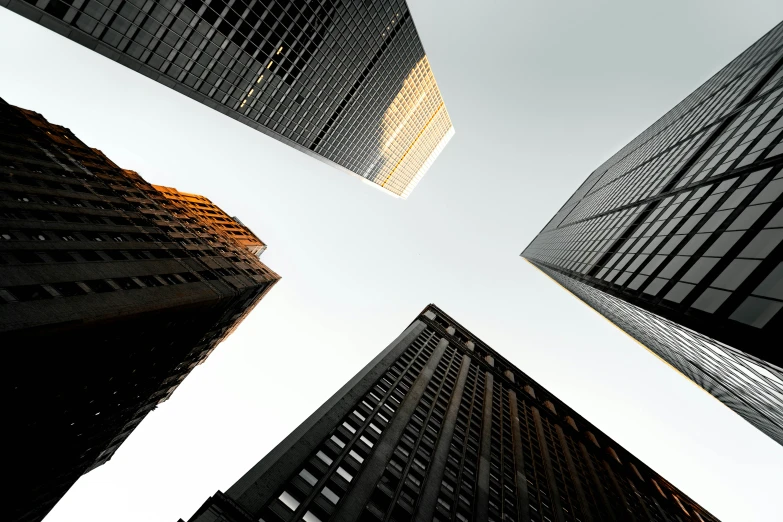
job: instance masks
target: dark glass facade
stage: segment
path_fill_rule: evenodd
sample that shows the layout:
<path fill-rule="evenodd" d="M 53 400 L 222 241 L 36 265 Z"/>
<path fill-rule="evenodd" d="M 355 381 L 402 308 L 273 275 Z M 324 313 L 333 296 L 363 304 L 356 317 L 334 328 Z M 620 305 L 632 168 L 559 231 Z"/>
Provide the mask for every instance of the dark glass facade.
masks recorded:
<path fill-rule="evenodd" d="M 783 118 L 783 24 L 779 24 L 626 146 L 593 172 L 524 251 L 522 256 L 779 443 L 783 444 L 783 354 L 780 346 L 783 322 L 783 159 Z"/>
<path fill-rule="evenodd" d="M 405 1 L 373 2 L 354 0 L 159 0 L 0 0 L 0 4 L 14 11 L 237 120 L 347 172 L 356 174 L 396 196 L 407 197 L 454 133 L 453 128 Z"/>
<path fill-rule="evenodd" d="M 193 516 L 189 522 L 378 521 L 485 521 L 556 522 L 598 521 L 713 522 L 717 519 L 547 391 L 434 305 L 429 305 L 400 336 L 225 493 L 217 492 Z"/>
<path fill-rule="evenodd" d="M 8 521 L 40 521 L 67 490 L 84 473 L 106 462 L 147 414 L 172 394 L 182 380 L 229 334 L 280 278 L 251 253 L 252 248 L 224 232 L 229 225 L 213 206 L 204 205 L 204 211 L 216 214 L 208 220 L 181 202 L 172 188 L 165 194 L 131 171 L 122 170 L 98 150 L 90 149 L 66 128 L 47 122 L 41 115 L 11 106 L 0 100 L 0 343 L 5 353 L 2 392 L 7 404 L 4 414 L 10 451 L 4 463 L 12 479 L 7 487 Z M 250 232 L 236 226 L 243 242 L 249 241 Z"/>

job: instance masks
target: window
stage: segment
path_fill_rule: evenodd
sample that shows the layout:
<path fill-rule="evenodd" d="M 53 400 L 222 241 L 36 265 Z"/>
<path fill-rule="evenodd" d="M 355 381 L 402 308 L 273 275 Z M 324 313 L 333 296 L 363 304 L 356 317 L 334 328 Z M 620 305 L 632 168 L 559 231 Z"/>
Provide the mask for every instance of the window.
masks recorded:
<path fill-rule="evenodd" d="M 719 260 L 718 258 L 712 258 L 702 257 L 696 261 L 690 269 L 681 277 L 681 281 L 692 283 L 698 283 L 712 268 Z"/>
<path fill-rule="evenodd" d="M 25 285 L 23 286 L 9 287 L 5 289 L 12 294 L 18 301 L 31 301 L 52 298 L 52 295 L 45 290 L 42 286 L 36 285 Z"/>
<path fill-rule="evenodd" d="M 85 290 L 75 283 L 69 282 L 60 283 L 52 284 L 52 286 L 58 293 L 64 297 L 70 297 L 74 296 L 83 295 L 87 293 Z"/>
<path fill-rule="evenodd" d="M 316 456 L 323 462 L 328 466 L 332 464 L 333 460 L 323 452 L 319 451 Z"/>
<path fill-rule="evenodd" d="M 57 250 L 53 250 L 48 252 L 50 257 L 56 262 L 74 262 L 75 260 L 69 253 Z"/>
<path fill-rule="evenodd" d="M 28 231 L 28 236 L 31 240 L 38 241 L 44 241 L 49 240 L 49 239 L 48 235 L 38 231 L 30 231 L 29 233 Z"/>
<path fill-rule="evenodd" d="M 158 287 L 164 285 L 156 277 L 152 276 L 140 276 L 136 279 L 138 279 L 147 287 Z"/>
<path fill-rule="evenodd" d="M 682 301 L 694 287 L 694 285 L 680 282 L 675 285 L 666 295 L 664 299 L 678 303 Z"/>
<path fill-rule="evenodd" d="M 730 317 L 730 319 L 758 328 L 763 328 L 779 311 L 783 307 L 783 303 L 752 296 L 746 299 L 734 312 Z"/>
<path fill-rule="evenodd" d="M 332 490 L 327 487 L 323 487 L 322 493 L 331 503 L 336 504 L 339 502 L 339 496 L 335 494 Z"/>
<path fill-rule="evenodd" d="M 298 508 L 299 502 L 289 493 L 284 491 L 279 497 L 279 500 L 290 509 L 294 511 Z"/>
<path fill-rule="evenodd" d="M 142 287 L 131 278 L 116 278 L 112 280 L 121 288 L 125 290 L 138 289 Z"/>
<path fill-rule="evenodd" d="M 306 522 L 321 522 L 321 520 L 311 512 L 307 511 L 303 516 L 302 520 Z"/>
<path fill-rule="evenodd" d="M 346 471 L 341 467 L 337 467 L 337 473 L 348 482 L 352 481 L 353 477 L 353 476 Z"/>
<path fill-rule="evenodd" d="M 732 232 L 725 232 L 719 236 L 715 242 L 711 245 L 705 253 L 706 256 L 720 257 L 726 254 L 731 247 L 741 238 L 744 232 L 740 231 L 734 231 Z"/>
<path fill-rule="evenodd" d="M 729 265 L 715 280 L 711 286 L 728 290 L 735 290 L 753 271 L 761 262 L 757 260 L 735 259 Z"/>
<path fill-rule="evenodd" d="M 110 292 L 115 290 L 107 281 L 103 280 L 94 280 L 90 281 L 83 282 L 94 292 L 99 293 Z"/>
<path fill-rule="evenodd" d="M 708 287 L 692 305 L 692 307 L 711 313 L 715 312 L 720 306 L 731 294 L 731 292 L 709 288 Z"/>
<path fill-rule="evenodd" d="M 317 479 L 308 471 L 306 469 L 302 469 L 299 474 L 300 477 L 306 482 L 312 486 L 313 486 L 317 483 Z"/>
<path fill-rule="evenodd" d="M 755 238 L 743 250 L 738 257 L 762 259 L 771 253 L 774 249 L 783 239 L 783 229 L 766 229 L 759 232 Z"/>

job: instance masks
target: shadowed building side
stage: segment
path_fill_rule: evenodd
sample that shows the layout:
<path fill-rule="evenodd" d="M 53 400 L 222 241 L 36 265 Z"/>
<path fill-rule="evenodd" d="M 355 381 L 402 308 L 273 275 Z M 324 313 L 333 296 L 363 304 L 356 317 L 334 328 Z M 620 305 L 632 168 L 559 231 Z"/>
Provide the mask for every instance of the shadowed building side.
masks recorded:
<path fill-rule="evenodd" d="M 225 224 L 216 225 L 172 201 L 132 171 L 124 171 L 98 151 L 88 147 L 65 128 L 48 122 L 37 113 L 12 107 L 0 99 L 0 312 L 0 343 L 6 350 L 4 393 L 9 405 L 6 420 L 11 426 L 12 455 L 6 460 L 14 480 L 9 488 L 9 521 L 40 521 L 81 474 L 106 462 L 146 415 L 172 394 L 181 381 L 229 334 L 280 278 L 251 253 L 252 248 L 224 233 Z"/>
<path fill-rule="evenodd" d="M 481 520 L 531 522 L 558 521 L 714 522 L 718 520 L 434 305 L 429 305 L 393 342 L 257 464 L 224 493 L 220 491 L 208 499 L 189 520 L 193 522 L 304 521 L 308 522 L 461 521 Z"/>

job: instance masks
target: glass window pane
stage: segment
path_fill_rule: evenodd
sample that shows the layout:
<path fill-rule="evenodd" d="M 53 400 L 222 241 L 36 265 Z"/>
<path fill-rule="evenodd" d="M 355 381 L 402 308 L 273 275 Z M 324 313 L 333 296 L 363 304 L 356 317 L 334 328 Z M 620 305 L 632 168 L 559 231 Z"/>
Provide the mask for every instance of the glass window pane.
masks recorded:
<path fill-rule="evenodd" d="M 699 232 L 711 232 L 715 231 L 728 216 L 733 210 L 723 210 L 714 213 L 702 227 Z"/>
<path fill-rule="evenodd" d="M 726 232 L 720 235 L 718 238 L 705 253 L 706 256 L 715 256 L 719 257 L 725 255 L 728 250 L 737 242 L 744 233 L 741 231 L 735 231 L 733 232 Z"/>
<path fill-rule="evenodd" d="M 739 257 L 762 259 L 769 255 L 774 249 L 783 239 L 783 229 L 766 229 L 761 231 L 739 255 Z"/>
<path fill-rule="evenodd" d="M 681 302 L 695 286 L 690 284 L 684 283 L 678 283 L 666 294 L 665 299 L 670 301 L 677 302 Z"/>
<path fill-rule="evenodd" d="M 663 278 L 671 278 L 685 263 L 688 259 L 688 257 L 682 256 L 675 256 L 658 275 Z"/>
<path fill-rule="evenodd" d="M 731 294 L 731 292 L 721 290 L 717 290 L 709 287 L 692 305 L 692 307 L 711 313 L 713 313 Z"/>
<path fill-rule="evenodd" d="M 683 281 L 693 283 L 698 283 L 713 267 L 719 260 L 719 258 L 712 258 L 702 257 L 695 262 L 694 264 L 681 279 Z"/>
<path fill-rule="evenodd" d="M 707 233 L 703 233 L 694 235 L 685 245 L 678 254 L 683 255 L 691 255 L 695 253 L 701 246 L 712 234 Z"/>
<path fill-rule="evenodd" d="M 783 303 L 755 297 L 751 296 L 744 301 L 729 318 L 761 329 L 783 307 Z"/>
<path fill-rule="evenodd" d="M 783 300 L 783 263 L 779 263 L 778 265 L 753 292 L 754 294 Z"/>
<path fill-rule="evenodd" d="M 647 287 L 643 292 L 654 296 L 664 287 L 668 280 L 660 278 L 655 278 Z"/>
<path fill-rule="evenodd" d="M 735 289 L 747 278 L 761 262 L 756 260 L 736 259 L 729 264 L 729 265 L 715 280 L 711 286 L 731 290 Z"/>
<path fill-rule="evenodd" d="M 750 228 L 763 213 L 768 208 L 769 204 L 759 205 L 746 208 L 734 221 L 726 230 L 744 230 Z"/>

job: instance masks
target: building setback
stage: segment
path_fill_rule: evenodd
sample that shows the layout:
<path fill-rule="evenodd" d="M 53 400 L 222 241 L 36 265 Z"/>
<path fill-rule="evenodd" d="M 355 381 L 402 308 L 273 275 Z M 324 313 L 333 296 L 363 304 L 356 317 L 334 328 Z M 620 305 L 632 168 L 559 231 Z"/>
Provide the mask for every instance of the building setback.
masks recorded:
<path fill-rule="evenodd" d="M 401 335 L 225 493 L 218 491 L 190 518 L 190 522 L 306 521 L 375 522 L 386 520 L 427 522 L 434 521 L 605 522 L 609 521 L 710 522 L 718 520 L 580 416 L 435 306 L 430 304 Z"/>
<path fill-rule="evenodd" d="M 783 174 L 782 111 L 783 107 L 783 24 L 779 24 L 593 172 L 523 252 L 523 257 L 766 434 L 783 445 L 783 353 L 779 343 L 783 332 Z"/>
<path fill-rule="evenodd" d="M 243 226 L 236 225 L 240 241 L 225 232 L 231 225 L 206 202 L 200 210 L 216 213 L 211 220 L 190 208 L 194 203 L 178 200 L 176 190 L 159 191 L 132 171 L 122 170 L 97 150 L 87 147 L 66 128 L 47 122 L 41 115 L 0 102 L 0 344 L 6 351 L 4 387 L 7 404 L 5 419 L 11 439 L 7 470 L 14 478 L 8 487 L 9 521 L 40 521 L 67 490 L 84 473 L 106 462 L 144 417 L 175 390 L 179 383 L 227 336 L 280 278 L 253 255 L 264 244 Z"/>
<path fill-rule="evenodd" d="M 0 0 L 0 4 L 160 83 L 341 170 L 357 175 L 396 196 L 406 198 L 454 134 L 453 127 L 405 1 L 370 2 L 357 0 L 135 0 L 117 3 L 107 0 Z"/>

